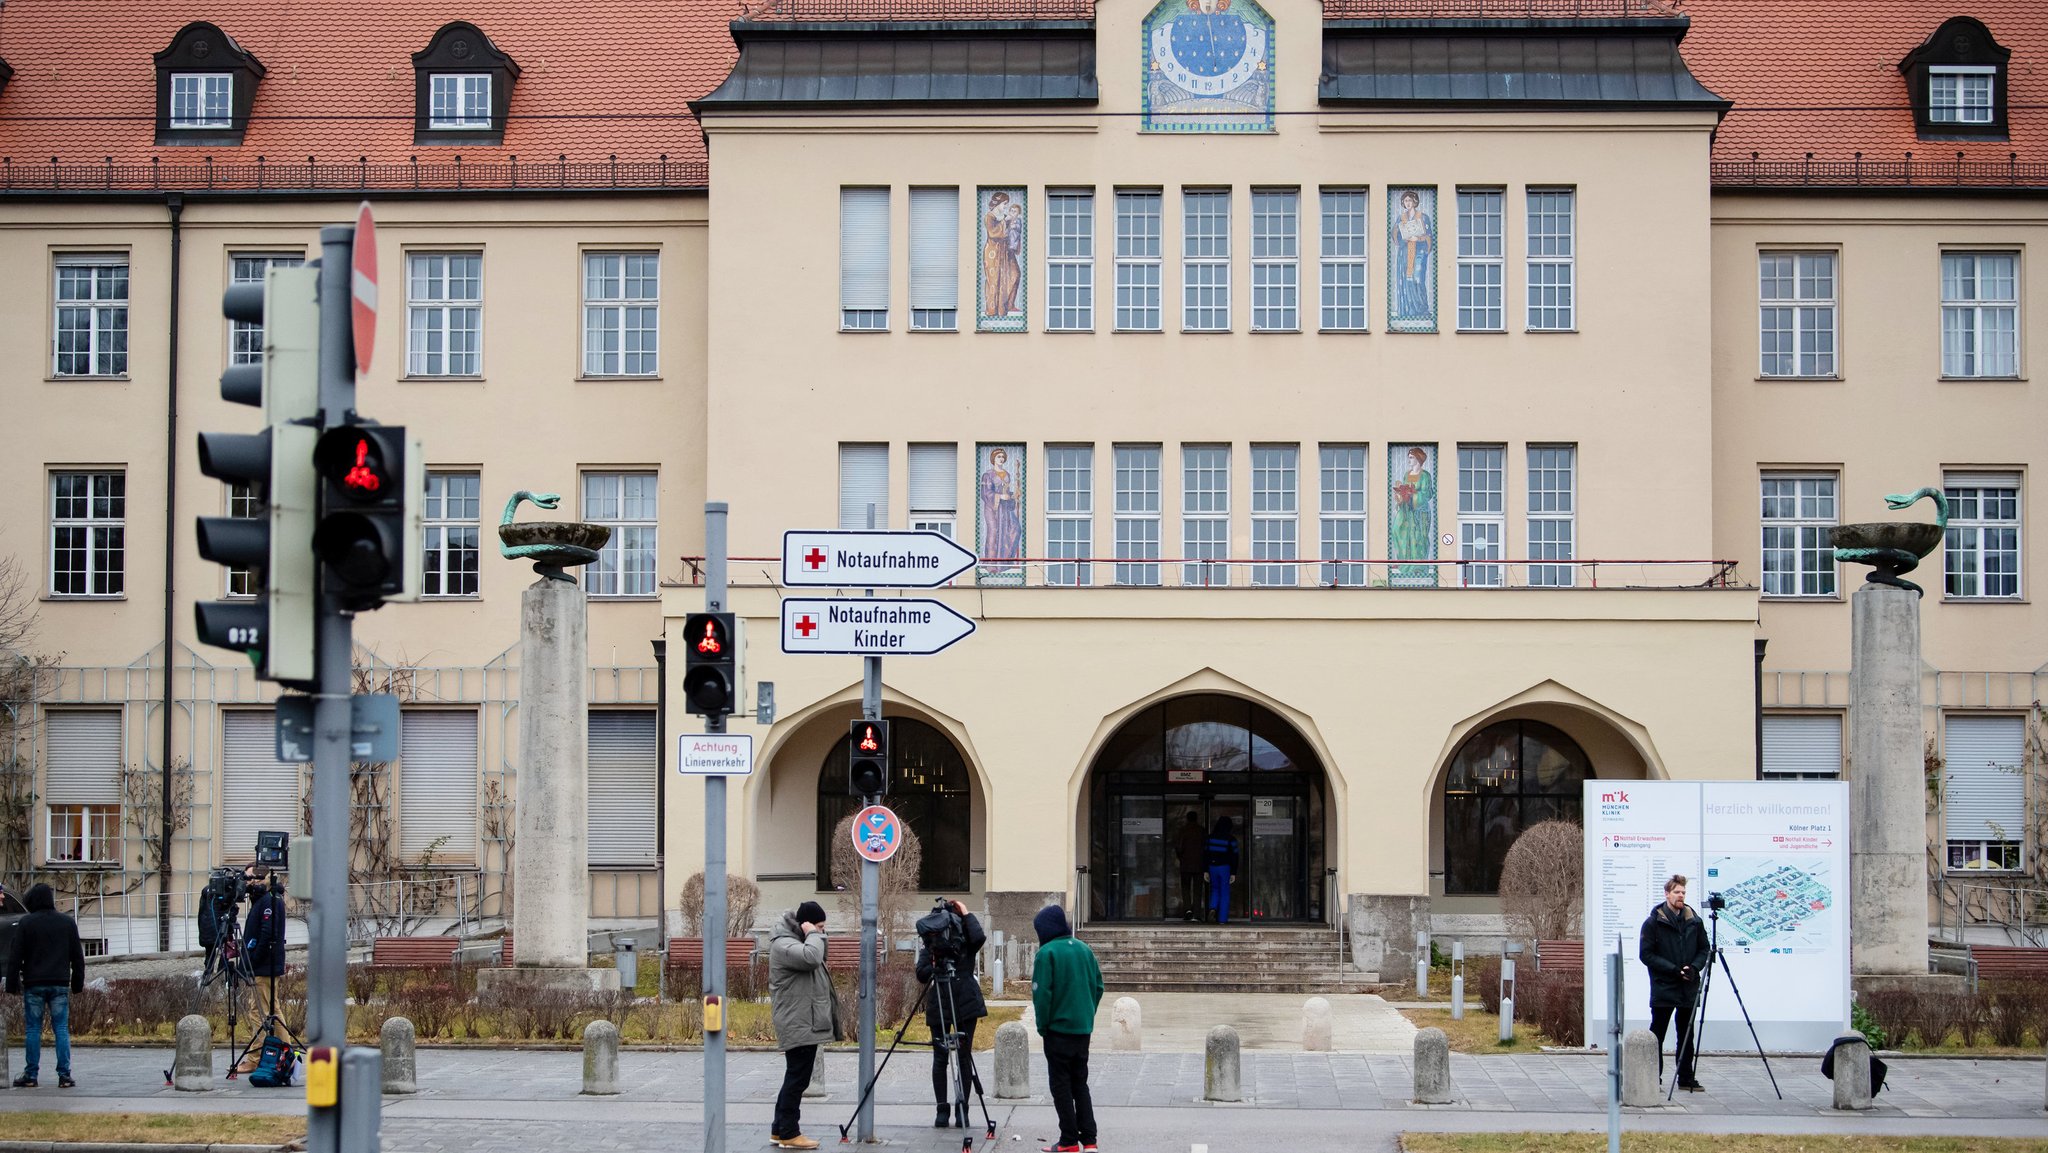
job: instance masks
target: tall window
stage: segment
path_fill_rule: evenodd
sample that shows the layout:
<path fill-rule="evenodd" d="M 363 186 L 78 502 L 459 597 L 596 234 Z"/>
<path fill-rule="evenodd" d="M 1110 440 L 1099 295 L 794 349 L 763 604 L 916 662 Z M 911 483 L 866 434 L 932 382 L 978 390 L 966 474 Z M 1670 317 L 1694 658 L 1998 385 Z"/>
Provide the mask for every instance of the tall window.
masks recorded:
<path fill-rule="evenodd" d="M 1828 252 L 1763 252 L 1759 256 L 1761 374 L 1767 376 L 1827 377 L 1836 374 L 1836 297 L 1835 254 Z"/>
<path fill-rule="evenodd" d="M 1047 195 L 1047 329 L 1051 331 L 1087 331 L 1093 329 L 1094 241 L 1094 207 L 1092 190 L 1049 191 Z"/>
<path fill-rule="evenodd" d="M 1161 326 L 1162 195 L 1158 192 L 1120 190 L 1116 193 L 1117 219 L 1115 265 L 1117 331 L 1160 331 Z"/>
<path fill-rule="evenodd" d="M 1496 445 L 1461 445 L 1457 448 L 1458 492 L 1459 560 L 1466 562 L 1498 562 L 1503 558 L 1505 518 L 1505 446 Z M 1467 563 L 1461 566 L 1461 582 L 1468 587 L 1500 587 L 1504 582 L 1504 568 L 1496 563 Z"/>
<path fill-rule="evenodd" d="M 1949 474 L 1945 480 L 1949 514 L 1944 550 L 1946 596 L 1952 598 L 2016 598 L 2020 596 L 2020 495 L 2018 474 Z"/>
<path fill-rule="evenodd" d="M 1298 445 L 1254 445 L 1251 449 L 1252 477 L 1252 559 L 1259 561 L 1285 562 L 1253 566 L 1252 583 L 1263 586 L 1294 586 L 1297 582 L 1298 534 Z"/>
<path fill-rule="evenodd" d="M 226 491 L 226 516 L 233 518 L 267 518 L 267 506 L 258 487 L 244 482 L 229 485 Z M 227 596 L 232 597 L 254 597 L 262 594 L 264 589 L 258 574 L 261 570 L 254 567 L 228 567 L 226 571 Z"/>
<path fill-rule="evenodd" d="M 887 331 L 889 302 L 889 190 L 885 188 L 842 188 L 840 196 L 840 273 L 841 329 L 851 331 Z"/>
<path fill-rule="evenodd" d="M 843 443 L 838 446 L 839 491 L 838 496 L 838 527 L 842 530 L 886 529 L 890 526 L 888 496 L 888 444 Z"/>
<path fill-rule="evenodd" d="M 119 376 L 127 373 L 128 300 L 129 262 L 125 255 L 72 255 L 59 255 L 56 266 L 55 376 Z"/>
<path fill-rule="evenodd" d="M 201 73 L 179 72 L 170 76 L 170 103 L 169 126 L 173 129 L 227 128 L 231 126 L 232 75 L 228 73 Z"/>
<path fill-rule="evenodd" d="M 1568 561 L 1574 558 L 1575 476 L 1575 446 L 1566 445 L 1531 445 L 1528 449 L 1528 541 L 1531 561 Z M 1531 564 L 1529 579 L 1531 585 L 1569 587 L 1575 583 L 1573 567 L 1561 564 Z"/>
<path fill-rule="evenodd" d="M 1501 331 L 1505 329 L 1504 302 L 1504 191 L 1460 188 L 1457 192 L 1458 214 L 1458 329 L 1469 331 Z"/>
<path fill-rule="evenodd" d="M 586 522 L 609 524 L 613 531 L 596 562 L 584 568 L 587 593 L 592 596 L 636 597 L 656 595 L 657 498 L 658 476 L 652 473 L 586 473 L 583 478 L 583 517 Z"/>
<path fill-rule="evenodd" d="M 51 592 L 54 597 L 120 596 L 124 594 L 125 532 L 125 474 L 118 472 L 55 472 L 51 479 Z"/>
<path fill-rule="evenodd" d="M 430 77 L 429 102 L 429 129 L 437 130 L 488 129 L 492 127 L 490 77 L 488 73 L 470 74 L 438 73 Z"/>
<path fill-rule="evenodd" d="M 116 709 L 52 710 L 45 717 L 45 785 L 43 798 L 47 811 L 46 859 L 53 864 L 120 864 L 122 788 L 120 776 L 124 758 L 120 710 Z"/>
<path fill-rule="evenodd" d="M 1582 805 L 1582 782 L 1593 775 L 1589 760 L 1575 741 L 1558 729 L 1536 721 L 1508 720 L 1487 726 L 1468 738 L 1456 753 L 1444 780 L 1444 889 L 1451 894 L 1490 894 L 1497 891 L 1506 854 L 1523 830 L 1548 819 L 1580 820 Z"/>
<path fill-rule="evenodd" d="M 1093 445 L 1047 445 L 1046 452 L 1047 493 L 1046 534 L 1048 557 L 1071 562 L 1049 565 L 1046 576 L 1048 584 L 1074 586 L 1092 585 L 1092 566 L 1084 561 L 1093 554 Z"/>
<path fill-rule="evenodd" d="M 912 329 L 922 331 L 955 331 L 957 327 L 959 268 L 959 199 L 957 187 L 938 188 L 914 188 L 910 190 L 910 304 Z"/>
<path fill-rule="evenodd" d="M 1532 189 L 1528 191 L 1528 244 L 1527 265 L 1528 287 L 1528 327 L 1532 330 L 1569 330 L 1575 326 L 1575 292 L 1574 191 L 1570 189 Z"/>
<path fill-rule="evenodd" d="M 1366 498 L 1367 449 L 1363 444 L 1325 444 L 1320 447 L 1320 556 L 1324 562 L 1363 562 L 1366 558 L 1367 511 Z M 1321 566 L 1320 583 L 1326 586 L 1363 586 L 1367 580 L 1364 563 L 1326 563 Z"/>
<path fill-rule="evenodd" d="M 426 479 L 423 512 L 424 525 L 422 547 L 423 573 L 422 596 L 467 597 L 478 594 L 480 498 L 480 475 L 473 472 L 429 472 Z"/>
<path fill-rule="evenodd" d="M 2025 755 L 2025 719 L 2019 716 L 1951 715 L 1944 716 L 1942 804 L 1948 869 L 2016 871 L 2024 866 L 2024 844 L 2028 830 Z"/>
<path fill-rule="evenodd" d="M 1994 117 L 1993 91 L 1996 66 L 1934 66 L 1929 68 L 1929 119 L 1936 123 L 1967 124 L 1991 124 Z"/>
<path fill-rule="evenodd" d="M 2009 377 L 2018 376 L 2017 253 L 1948 252 L 1942 255 L 1942 375 L 1952 377 Z"/>
<path fill-rule="evenodd" d="M 1218 563 L 1229 556 L 1229 489 L 1230 451 L 1228 445 L 1184 445 L 1183 450 L 1182 517 L 1184 569 L 1181 583 L 1191 586 L 1227 586 L 1230 582 L 1228 567 Z"/>
<path fill-rule="evenodd" d="M 1253 190 L 1253 330 L 1258 331 L 1294 331 L 1299 329 L 1299 192 L 1292 189 L 1280 190 Z"/>
<path fill-rule="evenodd" d="M 1226 190 L 1190 190 L 1183 193 L 1183 286 L 1184 290 L 1183 329 L 1187 331 L 1228 331 L 1230 327 L 1230 192 Z"/>
<path fill-rule="evenodd" d="M 1161 529 L 1161 448 L 1157 445 L 1118 445 L 1114 447 L 1115 527 L 1116 584 L 1125 585 L 1159 585 L 1161 567 L 1156 563 L 1124 563 L 1131 562 L 1156 561 L 1160 553 Z"/>
<path fill-rule="evenodd" d="M 481 253 L 412 253 L 408 255 L 408 374 L 415 376 L 470 376 L 480 374 Z"/>
<path fill-rule="evenodd" d="M 304 258 L 299 255 L 251 255 L 235 255 L 231 262 L 231 282 L 237 284 L 263 284 L 268 269 L 275 267 L 291 267 L 301 265 Z M 230 320 L 230 365 L 259 364 L 263 355 L 264 328 L 261 323 Z"/>
<path fill-rule="evenodd" d="M 1365 331 L 1367 326 L 1366 231 L 1367 197 L 1365 189 L 1324 189 L 1321 194 L 1320 277 L 1321 328 L 1326 331 Z"/>
<path fill-rule="evenodd" d="M 1763 593 L 1767 596 L 1802 597 L 1835 597 L 1837 570 L 1830 539 L 1832 527 L 1838 523 L 1837 476 L 1767 473 L 1762 476 L 1761 513 L 1762 531 Z"/>
<path fill-rule="evenodd" d="M 652 375 L 658 372 L 659 256 L 653 252 L 593 252 L 584 254 L 584 374 L 588 376 Z"/>
<path fill-rule="evenodd" d="M 908 446 L 908 490 L 911 530 L 939 532 L 950 538 L 955 537 L 958 499 L 957 470 L 958 447 L 953 443 L 913 443 Z"/>

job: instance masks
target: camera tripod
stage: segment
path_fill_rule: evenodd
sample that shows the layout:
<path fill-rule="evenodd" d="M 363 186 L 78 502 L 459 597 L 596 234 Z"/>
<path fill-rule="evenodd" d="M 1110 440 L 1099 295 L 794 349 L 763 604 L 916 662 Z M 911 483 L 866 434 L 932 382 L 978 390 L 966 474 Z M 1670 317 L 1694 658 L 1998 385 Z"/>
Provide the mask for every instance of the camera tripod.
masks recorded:
<path fill-rule="evenodd" d="M 971 1050 L 964 1047 L 953 992 L 956 965 L 954 959 L 933 957 L 935 974 L 926 982 L 868 1083 L 864 1086 L 850 1119 L 839 1127 L 842 1143 L 847 1142 L 853 1125 L 909 1026 L 929 1000 L 937 1014 L 940 1026 L 929 1043 L 934 1050 L 945 1053 L 952 1092 L 949 1101 L 954 1128 L 966 1129 L 968 1122 L 968 1092 L 970 1085 L 983 1113 L 986 1137 L 994 1140 L 997 1126 L 990 1115 Z M 974 1137 L 964 1136 L 961 1145 L 963 1151 L 973 1149 Z M 944 988 L 935 996 L 933 990 L 943 982 Z"/>
<path fill-rule="evenodd" d="M 262 1018 L 253 1025 L 248 1043 L 240 1049 L 228 1070 L 227 1079 L 234 1080 L 239 1074 L 241 1065 L 253 1054 L 260 1054 L 263 1043 L 281 1031 L 290 1039 L 293 1049 L 304 1051 L 306 1042 L 277 1014 L 276 993 L 277 978 L 272 976 L 268 978 L 269 985 L 266 1011 Z M 230 982 L 230 1047 L 234 1046 L 234 986 Z M 253 985 L 255 980 L 251 977 L 247 983 Z"/>
<path fill-rule="evenodd" d="M 1778 1085 L 1730 967 L 1718 942 L 1718 924 L 1721 906 L 1711 895 L 1708 905 L 1710 921 L 1710 961 L 1701 971 L 1701 987 L 1697 1005 L 1692 1012 L 1696 1016 L 1689 1038 L 1694 1049 L 1695 1079 L 1700 1055 L 1709 993 L 1712 985 L 1713 961 L 1718 960 L 1729 987 L 1734 994 L 1757 1053 L 1763 1064 L 1778 1099 L 1784 1098 Z M 1671 1086 L 1667 1090 L 1667 1101 L 1675 1094 L 1678 1079 L 1674 1076 Z"/>

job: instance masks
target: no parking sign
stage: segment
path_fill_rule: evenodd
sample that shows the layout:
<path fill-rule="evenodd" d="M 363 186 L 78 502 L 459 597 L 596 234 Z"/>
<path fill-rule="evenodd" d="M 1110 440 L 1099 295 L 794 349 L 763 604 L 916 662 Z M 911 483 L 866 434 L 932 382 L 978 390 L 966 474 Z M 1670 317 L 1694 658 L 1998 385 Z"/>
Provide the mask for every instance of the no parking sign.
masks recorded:
<path fill-rule="evenodd" d="M 902 842 L 902 829 L 899 817 L 885 806 L 871 805 L 859 811 L 855 816 L 851 830 L 851 836 L 856 850 L 864 859 L 878 863 L 885 862 L 895 855 Z"/>

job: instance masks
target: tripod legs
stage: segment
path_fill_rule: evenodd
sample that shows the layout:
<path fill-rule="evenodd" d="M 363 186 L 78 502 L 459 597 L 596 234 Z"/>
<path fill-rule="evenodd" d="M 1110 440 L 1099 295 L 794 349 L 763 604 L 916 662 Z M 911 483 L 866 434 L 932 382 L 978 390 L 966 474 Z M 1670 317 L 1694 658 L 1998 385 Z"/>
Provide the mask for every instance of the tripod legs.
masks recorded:
<path fill-rule="evenodd" d="M 1741 994 L 1724 955 L 1716 945 L 1714 955 L 1719 961 L 1730 988 L 1733 991 L 1757 1052 L 1769 1077 L 1774 1090 L 1781 1101 L 1783 1096 L 1757 1034 Z"/>

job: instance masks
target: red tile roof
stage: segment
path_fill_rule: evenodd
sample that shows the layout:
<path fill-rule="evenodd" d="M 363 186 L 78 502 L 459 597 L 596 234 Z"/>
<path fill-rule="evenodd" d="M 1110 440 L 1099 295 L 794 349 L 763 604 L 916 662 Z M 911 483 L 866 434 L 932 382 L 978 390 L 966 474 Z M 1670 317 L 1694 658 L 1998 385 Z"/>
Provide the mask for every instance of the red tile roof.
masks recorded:
<path fill-rule="evenodd" d="M 630 184 L 703 185 L 707 158 L 702 134 L 686 103 L 718 86 L 737 55 L 725 25 L 738 14 L 735 0 L 469 0 L 450 7 L 395 0 L 212 0 L 191 6 L 156 0 L 6 0 L 0 7 L 0 54 L 16 71 L 0 96 L 0 151 L 14 171 L 0 178 L 19 188 L 30 165 L 48 181 L 52 157 L 61 159 L 63 186 L 94 181 L 110 156 L 121 173 L 117 186 L 150 187 L 152 161 L 163 185 L 254 187 L 354 184 L 358 178 L 385 188 L 412 182 L 416 157 L 426 185 L 533 184 L 605 185 L 614 179 L 613 154 Z M 185 24 L 201 18 L 215 23 L 266 68 L 241 146 L 155 146 L 155 55 Z M 411 59 L 442 25 L 457 18 L 471 21 L 520 66 L 502 145 L 414 145 L 414 72 Z M 185 179 L 168 181 L 161 173 L 176 168 Z"/>
<path fill-rule="evenodd" d="M 2016 172 L 2020 183 L 2048 184 L 2048 3 L 2043 0 L 1961 0 L 1933 5 L 1924 0 L 1687 0 L 1682 9 L 1692 24 L 1680 50 L 1700 83 L 1735 104 L 1717 133 L 1713 155 L 1717 184 L 1742 184 L 1753 158 L 1767 182 L 1798 183 L 1809 152 L 1824 177 L 1813 183 L 1906 183 L 1909 151 L 1913 183 L 1951 183 L 1958 152 L 1965 158 L 1964 183 L 2004 183 Z M 1918 139 L 1900 61 L 1950 17 L 1970 15 L 1985 23 L 1998 43 L 2009 49 L 2009 140 L 1943 141 Z"/>

